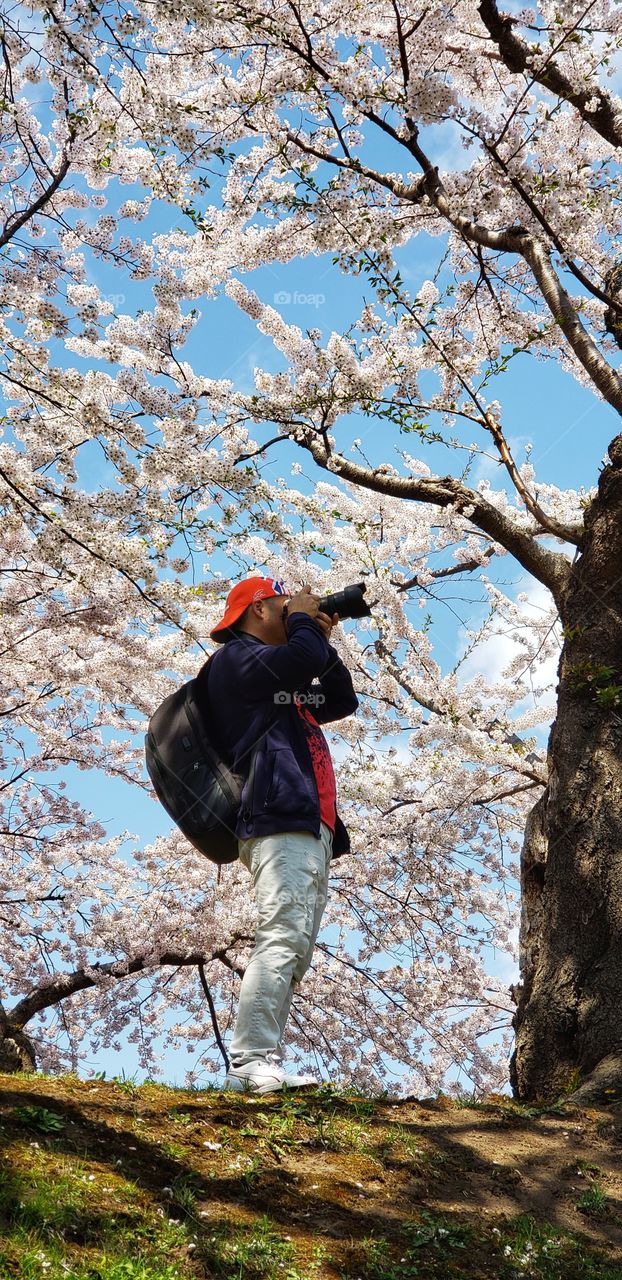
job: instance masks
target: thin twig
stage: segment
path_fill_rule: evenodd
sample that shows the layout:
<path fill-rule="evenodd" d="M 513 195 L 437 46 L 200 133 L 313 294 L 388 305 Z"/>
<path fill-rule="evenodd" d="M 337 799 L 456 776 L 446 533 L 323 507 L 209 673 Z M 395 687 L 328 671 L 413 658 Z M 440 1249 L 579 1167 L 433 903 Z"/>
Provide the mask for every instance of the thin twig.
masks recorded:
<path fill-rule="evenodd" d="M 221 1052 L 224 1062 L 226 1071 L 228 1072 L 230 1063 L 220 1031 L 215 1006 L 213 1000 L 205 975 L 204 963 L 200 961 L 197 966 L 201 983 L 208 1005 L 213 1028 L 217 1044 Z"/>

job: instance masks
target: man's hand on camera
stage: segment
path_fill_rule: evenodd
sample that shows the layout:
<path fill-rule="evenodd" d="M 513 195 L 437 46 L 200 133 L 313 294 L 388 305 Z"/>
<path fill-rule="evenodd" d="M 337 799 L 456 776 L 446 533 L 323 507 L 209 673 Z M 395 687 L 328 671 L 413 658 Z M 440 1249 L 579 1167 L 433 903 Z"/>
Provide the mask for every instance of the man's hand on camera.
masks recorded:
<path fill-rule="evenodd" d="M 338 624 L 339 620 L 339 615 L 336 611 L 332 616 L 332 618 L 324 612 L 319 611 L 315 616 L 315 621 L 317 621 L 320 626 L 327 641 L 330 641 L 332 627 Z"/>
<path fill-rule="evenodd" d="M 287 605 L 287 617 L 291 616 L 295 612 L 302 612 L 313 618 L 319 625 L 327 641 L 329 641 L 332 627 L 339 622 L 339 615 L 336 611 L 332 617 L 318 610 L 318 603 L 321 597 L 311 592 L 309 583 L 303 585 L 301 591 L 291 597 Z"/>
<path fill-rule="evenodd" d="M 318 603 L 321 597 L 310 592 L 310 584 L 306 583 L 303 587 L 296 595 L 292 596 L 287 605 L 288 616 L 296 612 L 302 612 L 316 619 L 318 612 Z"/>

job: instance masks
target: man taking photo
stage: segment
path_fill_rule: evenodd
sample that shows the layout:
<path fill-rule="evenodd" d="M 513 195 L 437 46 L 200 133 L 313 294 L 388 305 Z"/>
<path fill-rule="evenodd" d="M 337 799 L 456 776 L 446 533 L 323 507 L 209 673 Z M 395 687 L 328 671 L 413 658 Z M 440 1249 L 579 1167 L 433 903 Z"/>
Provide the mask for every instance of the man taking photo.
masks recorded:
<path fill-rule="evenodd" d="M 282 1059 L 282 1041 L 295 987 L 310 965 L 326 901 L 331 858 L 350 852 L 349 836 L 336 810 L 335 778 L 328 745 L 319 725 L 351 715 L 359 705 L 349 672 L 330 642 L 331 629 L 340 619 L 318 611 L 318 599 L 307 583 L 296 595 L 288 595 L 280 581 L 255 576 L 236 585 L 228 594 L 223 618 L 209 635 L 221 645 L 207 672 L 198 676 L 197 698 L 209 708 L 210 724 L 217 725 L 222 751 L 234 770 L 246 775 L 235 832 L 240 859 L 253 878 L 258 916 L 254 947 L 242 981 L 225 1088 L 264 1093 L 316 1084 L 315 1078 L 286 1071 Z"/>

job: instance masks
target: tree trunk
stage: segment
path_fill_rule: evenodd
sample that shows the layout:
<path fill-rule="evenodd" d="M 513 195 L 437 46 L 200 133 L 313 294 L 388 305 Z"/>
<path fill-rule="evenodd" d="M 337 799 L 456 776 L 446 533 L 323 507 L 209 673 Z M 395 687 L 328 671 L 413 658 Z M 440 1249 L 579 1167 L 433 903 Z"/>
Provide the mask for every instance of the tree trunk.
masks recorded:
<path fill-rule="evenodd" d="M 15 1074 L 22 1072 L 34 1072 L 37 1068 L 34 1047 L 29 1038 L 23 1031 L 9 1028 L 5 1030 L 3 1035 L 0 1030 L 0 1073 Z"/>
<path fill-rule="evenodd" d="M 609 1102 L 622 1091 L 622 434 L 609 447 L 610 464 L 601 473 L 597 495 L 587 508 L 581 556 L 573 567 L 561 608 L 565 639 L 559 666 L 558 707 L 549 742 L 549 784 L 527 823 L 522 861 L 523 900 L 520 943 L 521 985 L 514 991 L 516 1047 L 511 1066 L 512 1087 L 518 1099 L 547 1100 L 580 1087 Z"/>

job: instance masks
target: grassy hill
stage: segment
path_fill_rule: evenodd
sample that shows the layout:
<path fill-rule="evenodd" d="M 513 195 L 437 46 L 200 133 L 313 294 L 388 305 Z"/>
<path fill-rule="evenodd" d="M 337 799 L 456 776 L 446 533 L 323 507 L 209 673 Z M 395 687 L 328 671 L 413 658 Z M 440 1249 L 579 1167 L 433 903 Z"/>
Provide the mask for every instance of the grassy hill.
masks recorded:
<path fill-rule="evenodd" d="M 622 1103 L 588 1111 L 566 1104 L 542 1112 L 524 1108 L 499 1095 L 476 1105 L 447 1100 L 376 1100 L 328 1089 L 253 1099 L 211 1090 L 195 1092 L 130 1082 L 25 1075 L 0 1077 L 0 1280 L 285 1280 L 518 1280 L 622 1280 Z"/>

